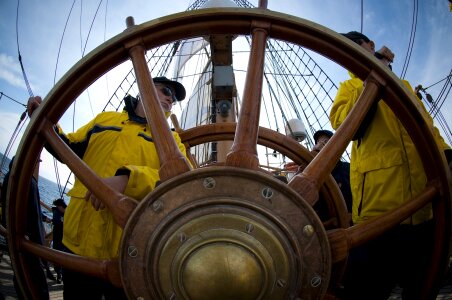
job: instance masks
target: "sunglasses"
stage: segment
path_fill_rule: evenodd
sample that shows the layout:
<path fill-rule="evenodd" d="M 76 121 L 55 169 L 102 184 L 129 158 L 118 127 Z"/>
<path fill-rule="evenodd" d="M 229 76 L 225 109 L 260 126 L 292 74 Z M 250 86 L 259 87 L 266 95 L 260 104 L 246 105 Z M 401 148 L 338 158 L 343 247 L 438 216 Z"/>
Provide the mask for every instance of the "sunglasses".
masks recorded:
<path fill-rule="evenodd" d="M 172 97 L 173 102 L 176 102 L 177 100 L 177 99 L 171 88 L 167 86 L 161 85 L 156 85 L 156 88 L 160 90 L 165 96 L 169 96 Z"/>

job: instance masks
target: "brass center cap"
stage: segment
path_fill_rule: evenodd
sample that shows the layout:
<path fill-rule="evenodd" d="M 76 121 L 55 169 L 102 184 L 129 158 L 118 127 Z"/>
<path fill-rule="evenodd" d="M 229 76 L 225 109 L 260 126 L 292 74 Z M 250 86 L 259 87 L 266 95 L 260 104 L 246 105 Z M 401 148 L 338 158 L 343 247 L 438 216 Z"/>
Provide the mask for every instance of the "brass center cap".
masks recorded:
<path fill-rule="evenodd" d="M 182 283 L 185 291 L 189 299 L 257 299 L 262 289 L 263 275 L 262 268 L 258 261 L 252 253 L 245 248 L 239 245 L 221 242 L 204 245 L 191 253 L 185 260 L 182 274 Z"/>

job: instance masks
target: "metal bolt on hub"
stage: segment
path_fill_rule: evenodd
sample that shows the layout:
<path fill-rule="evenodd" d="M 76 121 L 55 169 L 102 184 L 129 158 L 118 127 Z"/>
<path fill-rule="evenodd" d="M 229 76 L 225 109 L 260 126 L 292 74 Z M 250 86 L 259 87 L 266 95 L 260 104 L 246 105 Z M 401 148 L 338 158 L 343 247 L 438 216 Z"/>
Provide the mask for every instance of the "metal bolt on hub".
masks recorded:
<path fill-rule="evenodd" d="M 268 200 L 272 198 L 273 196 L 273 191 L 270 187 L 266 187 L 262 189 L 262 196 L 266 199 Z"/>
<path fill-rule="evenodd" d="M 213 189 L 215 187 L 216 183 L 215 179 L 211 177 L 206 177 L 208 178 L 205 178 L 203 182 L 203 186 L 207 189 Z"/>

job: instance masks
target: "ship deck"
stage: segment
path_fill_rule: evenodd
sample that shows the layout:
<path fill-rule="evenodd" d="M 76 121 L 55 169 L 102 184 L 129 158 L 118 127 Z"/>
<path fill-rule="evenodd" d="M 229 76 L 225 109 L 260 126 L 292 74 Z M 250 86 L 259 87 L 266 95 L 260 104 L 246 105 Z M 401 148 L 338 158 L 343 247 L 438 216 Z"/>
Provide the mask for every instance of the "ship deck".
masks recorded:
<path fill-rule="evenodd" d="M 13 285 L 13 273 L 10 258 L 8 254 L 4 253 L 1 255 L 0 272 L 0 299 L 10 300 L 14 299 L 18 299 L 16 292 Z M 49 289 L 49 293 L 50 299 L 55 300 L 63 300 L 63 283 L 58 284 L 57 282 L 53 280 L 47 279 Z M 54 274 L 56 278 L 56 274 L 54 273 Z"/>
<path fill-rule="evenodd" d="M 3 299 L 7 300 L 18 299 L 13 284 L 13 273 L 9 256 L 5 252 L 1 258 L 0 269 L 0 300 Z M 444 285 L 439 294 L 436 300 L 452 300 L 452 272 L 449 272 L 448 276 L 444 281 Z M 49 287 L 50 299 L 55 300 L 63 300 L 63 285 L 59 284 L 55 281 L 47 279 L 47 282 Z M 388 300 L 396 300 L 401 299 L 400 293 L 400 289 L 396 288 L 393 293 Z"/>

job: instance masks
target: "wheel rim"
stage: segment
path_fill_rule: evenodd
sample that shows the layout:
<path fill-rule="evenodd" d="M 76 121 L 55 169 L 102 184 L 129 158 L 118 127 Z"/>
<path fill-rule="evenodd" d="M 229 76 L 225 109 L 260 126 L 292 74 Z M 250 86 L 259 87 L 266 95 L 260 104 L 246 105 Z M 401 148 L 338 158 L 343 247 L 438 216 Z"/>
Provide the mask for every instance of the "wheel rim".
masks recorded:
<path fill-rule="evenodd" d="M 435 145 L 434 138 L 416 104 L 396 77 L 358 47 L 332 31 L 317 24 L 291 16 L 265 10 L 233 9 L 208 9 L 177 14 L 146 23 L 126 31 L 102 45 L 83 59 L 69 71 L 50 93 L 28 127 L 19 148 L 15 165 L 11 173 L 9 199 L 14 198 L 18 201 L 10 201 L 8 228 L 8 239 L 11 256 L 18 280 L 23 290 L 28 290 L 32 293 L 35 286 L 29 274 L 26 262 L 20 253 L 30 253 L 56 261 L 62 262 L 68 258 L 61 254 L 55 254 L 46 249 L 37 248 L 27 242 L 25 236 L 25 229 L 20 213 L 25 210 L 28 193 L 27 187 L 31 179 L 34 162 L 49 138 L 52 125 L 56 123 L 73 100 L 90 84 L 107 71 L 127 59 L 128 54 L 124 46 L 136 39 L 140 39 L 146 49 L 175 40 L 208 34 L 230 33 L 235 34 L 250 34 L 250 28 L 256 27 L 266 30 L 270 37 L 300 44 L 324 55 L 344 66 L 362 79 L 373 77 L 374 90 L 369 90 L 369 102 L 363 105 L 361 114 L 365 114 L 378 93 L 384 91 L 385 101 L 402 122 L 416 146 L 423 163 L 429 186 L 434 186 L 434 192 L 427 200 L 433 204 L 436 240 L 430 273 L 426 275 L 425 290 L 434 292 L 439 283 L 439 276 L 447 265 L 449 256 L 451 180 L 445 164 L 438 149 L 434 147 L 424 147 L 424 145 Z M 320 187 L 350 140 L 353 132 L 358 128 L 356 124 L 350 128 L 340 127 L 335 136 L 322 153 L 318 155 L 304 175 L 301 182 L 307 182 L 308 190 L 298 190 L 295 184 L 290 185 L 308 202 L 314 201 Z M 129 201 L 126 211 L 130 214 L 136 205 Z M 110 279 L 105 270 L 98 275 Z M 319 164 L 320 160 L 328 157 L 326 165 Z M 321 171 L 315 171 L 313 165 L 323 167 Z M 351 234 L 346 231 L 344 238 Z"/>

